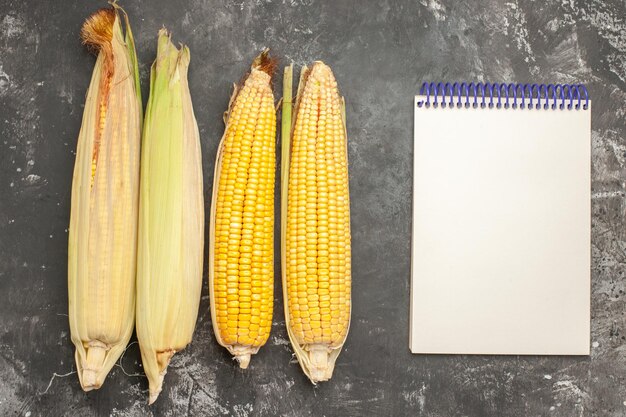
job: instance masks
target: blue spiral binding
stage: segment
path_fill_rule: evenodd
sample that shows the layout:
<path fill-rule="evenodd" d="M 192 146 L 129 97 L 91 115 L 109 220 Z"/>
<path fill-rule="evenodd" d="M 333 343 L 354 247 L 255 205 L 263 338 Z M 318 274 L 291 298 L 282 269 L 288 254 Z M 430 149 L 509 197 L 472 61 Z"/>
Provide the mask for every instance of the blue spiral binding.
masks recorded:
<path fill-rule="evenodd" d="M 417 102 L 417 106 L 451 108 L 479 108 L 508 108 L 556 110 L 589 109 L 589 96 L 587 88 L 582 84 L 557 84 L 483 83 L 463 82 L 445 83 L 423 82 L 419 93 L 427 99 Z"/>

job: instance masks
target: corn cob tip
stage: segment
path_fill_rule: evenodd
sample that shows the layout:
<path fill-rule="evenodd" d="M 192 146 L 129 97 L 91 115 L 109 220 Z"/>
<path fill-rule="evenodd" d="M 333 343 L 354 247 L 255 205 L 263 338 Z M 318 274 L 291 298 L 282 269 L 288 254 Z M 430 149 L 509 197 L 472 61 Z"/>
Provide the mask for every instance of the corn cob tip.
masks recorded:
<path fill-rule="evenodd" d="M 251 355 L 257 353 L 259 349 L 258 347 L 254 347 L 242 345 L 235 345 L 228 348 L 233 355 L 233 359 L 237 360 L 241 369 L 247 369 L 249 365 L 251 359 Z"/>
<path fill-rule="evenodd" d="M 149 394 L 148 405 L 153 404 L 157 399 L 162 389 L 163 384 L 165 375 L 167 371 L 165 368 L 158 376 L 156 381 L 149 380 Z"/>
<path fill-rule="evenodd" d="M 154 392 L 152 391 L 151 390 L 149 394 L 148 405 L 152 405 L 158 398 L 159 395 L 161 391 L 159 388 L 159 390 Z"/>
<path fill-rule="evenodd" d="M 278 66 L 278 59 L 274 58 L 269 55 L 269 48 L 266 48 L 254 59 L 251 68 L 252 70 L 256 70 L 264 72 L 272 77 L 274 73 Z"/>
<path fill-rule="evenodd" d="M 82 372 L 81 388 L 86 392 L 96 389 L 100 389 L 100 385 L 97 382 L 97 371 L 93 369 L 83 369 Z"/>
<path fill-rule="evenodd" d="M 96 383 L 97 378 L 97 374 L 96 370 L 90 369 L 83 369 L 82 374 L 82 382 L 81 386 L 84 392 L 88 392 L 95 389 L 99 389 L 100 385 Z"/>
<path fill-rule="evenodd" d="M 111 7 L 101 8 L 88 17 L 82 26 L 80 34 L 83 44 L 97 51 L 110 44 L 113 38 L 113 27 L 117 14 L 115 9 Z"/>
<path fill-rule="evenodd" d="M 249 354 L 239 354 L 241 355 L 236 355 L 235 358 L 239 363 L 240 368 L 243 369 L 247 369 L 249 365 L 251 357 L 251 355 Z"/>
<path fill-rule="evenodd" d="M 330 76 L 334 78 L 331 68 L 322 61 L 315 61 L 309 70 L 309 75 L 312 76 L 326 77 Z"/>
<path fill-rule="evenodd" d="M 309 368 L 310 375 L 310 379 L 313 384 L 324 381 L 328 381 L 332 375 L 332 372 L 335 364 L 329 361 L 329 349 L 327 345 L 318 344 L 314 344 L 308 347 L 309 351 L 310 369 Z"/>
<path fill-rule="evenodd" d="M 102 372 L 105 365 L 105 360 L 109 347 L 102 342 L 92 341 L 85 348 L 86 356 L 80 355 L 78 350 L 76 356 L 77 365 L 80 375 L 81 388 L 86 392 L 100 388 L 103 382 L 103 377 L 98 378 Z"/>
<path fill-rule="evenodd" d="M 150 405 L 154 403 L 162 390 L 165 375 L 167 374 L 167 369 L 172 358 L 176 352 L 174 349 L 169 349 L 162 352 L 156 353 L 156 363 L 151 363 L 157 367 L 147 366 L 145 361 L 144 364 L 144 369 L 149 382 L 149 395 L 148 404 Z"/>

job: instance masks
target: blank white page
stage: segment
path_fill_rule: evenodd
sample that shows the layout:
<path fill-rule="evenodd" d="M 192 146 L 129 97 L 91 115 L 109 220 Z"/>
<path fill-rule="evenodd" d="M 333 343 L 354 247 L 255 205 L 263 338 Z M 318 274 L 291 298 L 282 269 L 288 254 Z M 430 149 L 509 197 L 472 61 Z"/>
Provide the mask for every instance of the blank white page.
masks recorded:
<path fill-rule="evenodd" d="M 590 110 L 560 110 L 418 107 L 417 102 L 426 99 L 418 96 L 415 101 L 411 311 L 410 348 L 413 353 L 466 354 L 589 354 L 590 328 Z"/>

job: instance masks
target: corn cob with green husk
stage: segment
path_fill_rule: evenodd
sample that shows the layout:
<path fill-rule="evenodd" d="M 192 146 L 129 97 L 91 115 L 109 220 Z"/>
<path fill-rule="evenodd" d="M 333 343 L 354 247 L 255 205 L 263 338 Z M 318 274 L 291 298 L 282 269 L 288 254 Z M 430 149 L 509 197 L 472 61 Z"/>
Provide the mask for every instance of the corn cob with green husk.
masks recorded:
<path fill-rule="evenodd" d="M 203 186 L 199 133 L 192 106 L 187 76 L 190 54 L 185 45 L 179 51 L 172 43 L 166 29 L 159 31 L 157 57 L 151 69 L 151 87 L 144 125 L 142 149 L 137 284 L 137 333 L 144 369 L 149 381 L 149 404 L 153 403 L 160 393 L 169 362 L 175 353 L 185 348 L 191 341 L 196 322 L 202 286 L 204 223 Z"/>
<path fill-rule="evenodd" d="M 99 10 L 87 19 L 82 28 L 81 35 L 83 42 L 96 51 L 98 56 L 87 95 L 78 142 L 72 187 L 68 256 L 68 291 L 71 338 L 75 346 L 77 371 L 82 388 L 86 391 L 99 388 L 112 367 L 122 354 L 132 334 L 135 314 L 135 282 L 141 112 L 141 101 L 136 57 L 133 39 L 127 17 L 119 7 L 115 6 Z M 123 34 L 121 13 L 124 19 L 126 34 Z"/>
<path fill-rule="evenodd" d="M 337 84 L 330 68 L 321 62 L 315 62 L 311 68 L 303 68 L 299 85 L 293 125 L 291 119 L 292 65 L 285 70 L 285 88 L 283 100 L 282 227 L 282 264 L 286 322 L 289 336 L 301 367 L 313 383 L 330 379 L 337 358 L 346 338 L 350 322 L 351 304 L 351 257 L 347 149 L 344 103 L 337 89 Z"/>
<path fill-rule="evenodd" d="M 219 147 L 215 170 L 211 215 L 209 282 L 212 319 L 217 342 L 229 350 L 239 362 L 241 368 L 247 368 L 250 359 L 268 339 L 272 323 L 273 295 L 273 254 L 275 138 L 276 119 L 271 79 L 276 64 L 265 51 L 253 61 L 251 71 L 240 87 L 236 88 L 225 117 L 226 129 Z"/>

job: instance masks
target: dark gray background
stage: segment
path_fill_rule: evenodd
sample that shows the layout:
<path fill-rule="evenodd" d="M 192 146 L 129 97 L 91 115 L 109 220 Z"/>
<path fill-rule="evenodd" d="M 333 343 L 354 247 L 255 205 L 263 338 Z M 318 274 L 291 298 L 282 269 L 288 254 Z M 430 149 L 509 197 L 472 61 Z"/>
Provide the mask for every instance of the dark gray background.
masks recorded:
<path fill-rule="evenodd" d="M 192 59 L 189 79 L 202 139 L 206 206 L 208 208 L 217 143 L 223 131 L 222 114 L 228 102 L 232 84 L 240 79 L 262 47 L 270 47 L 283 65 L 293 60 L 298 66 L 320 59 L 332 66 L 347 103 L 353 228 L 353 324 L 332 380 L 313 388 L 293 359 L 285 331 L 279 280 L 276 284 L 275 320 L 269 343 L 253 358 L 250 369 L 241 372 L 213 337 L 206 288 L 193 344 L 172 362 L 160 399 L 151 409 L 146 406 L 147 382 L 143 376 L 127 376 L 120 367 L 114 367 L 101 390 L 85 394 L 80 389 L 76 374 L 50 379 L 74 370 L 73 348 L 67 326 L 66 251 L 72 172 L 85 95 L 95 59 L 80 45 L 79 30 L 84 19 L 104 2 L 0 0 L 0 415 L 61 416 L 61 415 L 141 416 L 234 415 L 239 416 L 626 416 L 626 365 L 624 272 L 626 270 L 626 6 L 623 0 L 495 1 L 414 0 L 332 1 L 333 0 L 125 1 L 138 46 L 145 103 L 148 69 L 155 55 L 157 30 L 164 25 L 173 31 L 173 39 L 190 45 Z M 410 264 L 412 97 L 423 80 L 478 80 L 495 82 L 586 82 L 594 101 L 592 117 L 592 352 L 590 357 L 413 356 L 408 352 L 408 294 Z M 130 345 L 122 363 L 126 374 L 141 373 L 137 344 Z"/>

